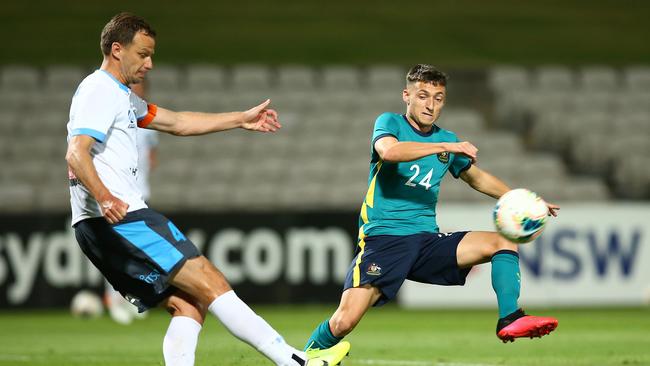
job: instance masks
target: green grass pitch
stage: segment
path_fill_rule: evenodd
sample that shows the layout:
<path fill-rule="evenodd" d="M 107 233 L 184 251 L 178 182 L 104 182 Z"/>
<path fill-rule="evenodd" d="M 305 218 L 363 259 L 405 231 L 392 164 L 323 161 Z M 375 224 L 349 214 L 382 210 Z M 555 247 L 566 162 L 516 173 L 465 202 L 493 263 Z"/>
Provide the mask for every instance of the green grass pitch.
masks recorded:
<path fill-rule="evenodd" d="M 552 315 L 560 318 L 560 325 L 554 333 L 541 339 L 520 339 L 513 343 L 503 344 L 494 335 L 495 311 L 483 310 L 443 310 L 409 311 L 392 306 L 372 310 L 348 339 L 352 344 L 351 356 L 344 361 L 344 366 L 381 365 L 390 366 L 421 366 L 572 365 L 650 365 L 650 308 L 552 310 L 530 311 L 542 315 Z M 98 366 L 121 365 L 162 365 L 161 341 L 168 322 L 168 316 L 161 311 L 154 311 L 145 319 L 128 326 L 122 326 L 112 322 L 107 316 L 94 320 L 74 319 L 65 311 L 13 312 L 5 311 L 0 313 L 0 365 L 22 366 L 87 365 Z M 249 347 L 233 338 L 215 319 L 209 317 L 201 335 L 196 361 L 196 365 L 247 366 L 272 364 Z M 334 307 L 270 306 L 254 306 L 255 310 L 280 331 L 291 344 L 301 346 L 315 325 L 327 316 Z"/>

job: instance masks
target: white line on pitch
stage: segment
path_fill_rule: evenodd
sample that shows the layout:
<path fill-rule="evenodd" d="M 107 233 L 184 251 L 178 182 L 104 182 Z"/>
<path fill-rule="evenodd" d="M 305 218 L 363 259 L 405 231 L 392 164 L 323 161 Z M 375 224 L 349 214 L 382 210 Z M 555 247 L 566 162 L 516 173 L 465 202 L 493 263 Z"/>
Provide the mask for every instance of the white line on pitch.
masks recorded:
<path fill-rule="evenodd" d="M 366 365 L 377 365 L 400 366 L 495 366 L 488 364 L 465 363 L 455 362 L 435 362 L 421 361 L 399 360 L 392 360 L 370 359 L 358 359 L 353 362 Z"/>

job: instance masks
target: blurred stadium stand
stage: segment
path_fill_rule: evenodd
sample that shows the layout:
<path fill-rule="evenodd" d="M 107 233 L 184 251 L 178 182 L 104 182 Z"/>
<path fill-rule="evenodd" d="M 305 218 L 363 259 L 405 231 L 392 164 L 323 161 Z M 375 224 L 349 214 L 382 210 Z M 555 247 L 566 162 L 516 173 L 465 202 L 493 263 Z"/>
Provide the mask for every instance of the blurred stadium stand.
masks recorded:
<path fill-rule="evenodd" d="M 275 67 L 249 64 L 230 67 L 208 64 L 192 64 L 183 66 L 159 65 L 149 74 L 150 102 L 176 110 L 227 111 L 248 108 L 270 97 L 281 115 L 283 129 L 274 136 L 235 131 L 191 139 L 160 136 L 160 167 L 153 173 L 152 203 L 161 210 L 308 210 L 312 209 L 357 210 L 366 189 L 370 137 L 375 117 L 384 111 L 404 112 L 400 91 L 405 70 L 399 66 L 379 65 L 362 68 L 354 66 L 326 66 L 317 68 L 295 65 Z M 457 133 L 461 139 L 471 141 L 479 147 L 479 165 L 503 178 L 513 187 L 527 187 L 554 201 L 601 201 L 614 199 L 650 199 L 650 67 L 636 66 L 619 69 L 602 66 L 571 68 L 556 65 L 531 69 L 512 65 L 490 68 L 471 80 L 477 87 L 489 91 L 489 109 L 454 105 L 445 110 L 438 124 Z M 0 68 L 0 157 L 4 163 L 0 175 L 0 207 L 7 212 L 68 210 L 67 178 L 64 159 L 67 116 L 73 90 L 90 69 L 76 66 L 54 65 L 40 69 L 15 64 Z M 441 202 L 486 202 L 490 199 L 448 179 L 443 182 Z"/>
<path fill-rule="evenodd" d="M 529 69 L 513 66 L 491 68 L 488 77 L 489 85 L 495 97 L 495 125 L 502 129 L 518 131 L 532 149 L 554 153 L 565 162 L 572 174 L 600 180 L 608 185 L 610 194 L 614 197 L 629 199 L 648 199 L 650 195 L 650 180 L 647 173 L 650 142 L 650 68 L 636 66 L 620 69 L 602 66 L 586 67 L 574 69 L 558 66 Z M 595 192 L 594 188 L 583 188 Z"/>

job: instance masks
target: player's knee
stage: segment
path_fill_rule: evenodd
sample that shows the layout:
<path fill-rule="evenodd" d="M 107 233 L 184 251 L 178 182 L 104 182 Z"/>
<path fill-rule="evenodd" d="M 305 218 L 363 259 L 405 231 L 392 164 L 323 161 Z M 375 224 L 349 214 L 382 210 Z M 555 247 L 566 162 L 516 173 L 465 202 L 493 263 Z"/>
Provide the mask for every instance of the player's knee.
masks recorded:
<path fill-rule="evenodd" d="M 504 250 L 510 250 L 516 252 L 518 252 L 518 245 L 506 239 L 500 235 L 496 233 L 494 233 L 495 239 L 495 243 L 493 246 L 492 252 L 490 256 L 497 252 L 497 251 Z"/>
<path fill-rule="evenodd" d="M 341 315 L 339 316 L 332 317 L 331 322 L 332 329 L 331 330 L 334 335 L 338 337 L 342 337 L 350 333 L 355 327 L 360 320 L 355 318 L 348 315 Z"/>
<path fill-rule="evenodd" d="M 218 296 L 232 289 L 231 288 L 224 276 L 208 259 L 202 256 L 186 261 L 178 275 L 174 279 L 173 284 L 180 288 L 184 291 L 209 304 Z"/>

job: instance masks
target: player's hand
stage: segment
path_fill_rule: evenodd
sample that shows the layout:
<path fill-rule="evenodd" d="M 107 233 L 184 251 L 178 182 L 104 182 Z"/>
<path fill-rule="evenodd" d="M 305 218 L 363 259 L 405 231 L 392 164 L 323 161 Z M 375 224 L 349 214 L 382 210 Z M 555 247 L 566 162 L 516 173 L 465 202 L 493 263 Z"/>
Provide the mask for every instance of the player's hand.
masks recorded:
<path fill-rule="evenodd" d="M 270 99 L 267 100 L 255 107 L 243 112 L 243 121 L 242 128 L 249 130 L 263 132 L 274 132 L 281 128 L 281 125 L 278 120 L 278 115 L 276 111 L 272 109 L 266 109 L 270 103 Z"/>
<path fill-rule="evenodd" d="M 478 150 L 474 145 L 469 142 L 465 141 L 464 142 L 452 143 L 449 144 L 449 152 L 460 154 L 464 155 L 468 157 L 472 160 L 472 163 L 476 163 Z"/>
<path fill-rule="evenodd" d="M 111 224 L 117 223 L 123 219 L 126 216 L 129 205 L 109 193 L 99 201 L 100 206 L 102 214 L 107 221 Z"/>
<path fill-rule="evenodd" d="M 557 217 L 558 213 L 557 211 L 561 210 L 560 209 L 560 207 L 558 205 L 547 202 L 546 203 L 546 204 L 548 208 L 548 215 L 550 216 Z"/>

